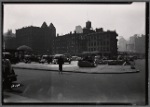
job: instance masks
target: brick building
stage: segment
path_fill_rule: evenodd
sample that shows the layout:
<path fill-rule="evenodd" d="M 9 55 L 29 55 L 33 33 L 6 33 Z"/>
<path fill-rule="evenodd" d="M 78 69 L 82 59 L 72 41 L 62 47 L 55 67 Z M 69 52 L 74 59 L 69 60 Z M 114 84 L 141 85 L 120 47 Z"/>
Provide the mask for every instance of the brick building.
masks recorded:
<path fill-rule="evenodd" d="M 72 55 L 76 55 L 80 53 L 84 50 L 83 46 L 85 45 L 85 43 L 83 44 L 83 40 L 80 38 L 84 35 L 75 33 L 74 34 L 70 33 L 62 36 L 57 36 L 54 41 L 54 50 L 53 48 L 54 54 L 59 53 L 63 54 L 64 53 L 68 53 Z"/>
<path fill-rule="evenodd" d="M 110 56 L 116 56 L 117 54 L 117 38 L 115 38 L 119 35 L 115 32 L 117 31 L 103 31 L 103 29 L 101 28 L 94 30 L 91 27 L 91 23 L 89 20 L 87 23 L 86 21 L 86 26 L 87 27 L 83 28 L 83 33 L 75 33 L 77 32 L 67 34 L 62 36 L 57 36 L 54 41 L 55 41 L 54 44 L 55 48 L 53 49 L 54 51 L 54 53 L 68 53 L 72 55 L 77 55 L 83 52 L 98 52 L 99 55 Z"/>
<path fill-rule="evenodd" d="M 53 24 L 51 23 L 48 27 L 47 24 L 44 22 L 41 27 L 37 27 L 31 26 L 24 28 L 23 28 L 16 30 L 16 42 L 18 47 L 23 46 L 21 45 L 25 45 L 31 48 L 32 49 L 34 54 L 52 54 L 53 40 L 53 39 L 56 35 L 56 30 Z"/>
<path fill-rule="evenodd" d="M 82 33 L 80 32 L 75 32 L 73 33 L 71 32 L 62 36 L 56 36 L 56 30 L 53 24 L 51 23 L 49 26 L 44 22 L 41 27 L 36 27 L 32 26 L 26 27 L 16 30 L 16 46 L 19 47 L 24 45 L 30 47 L 33 51 L 34 54 L 60 54 L 68 53 L 72 55 L 78 55 L 84 52 L 98 52 L 99 55 L 110 56 L 116 56 L 117 54 L 117 39 L 116 39 L 118 35 L 116 32 L 117 31 L 103 31 L 103 28 L 96 28 L 96 30 L 94 30 L 92 29 L 92 25 L 90 21 L 87 21 L 86 23 L 86 27 L 84 28 Z"/>

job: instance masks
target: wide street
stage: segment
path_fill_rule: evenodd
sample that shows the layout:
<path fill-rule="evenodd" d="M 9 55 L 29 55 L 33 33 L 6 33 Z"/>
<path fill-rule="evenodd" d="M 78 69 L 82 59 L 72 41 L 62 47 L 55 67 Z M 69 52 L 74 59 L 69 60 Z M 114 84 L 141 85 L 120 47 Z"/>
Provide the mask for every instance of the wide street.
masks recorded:
<path fill-rule="evenodd" d="M 18 76 L 18 80 L 17 83 L 21 83 L 23 86 L 13 89 L 15 90 L 10 92 L 5 90 L 4 95 L 4 102 L 13 102 L 17 103 L 22 102 L 33 102 L 31 103 L 38 102 L 48 103 L 57 102 L 71 102 L 75 103 L 79 102 L 104 103 L 128 103 L 140 105 L 144 105 L 145 103 L 145 91 L 146 87 L 145 78 L 145 60 L 137 60 L 136 63 L 136 68 L 140 70 L 140 72 L 134 73 L 124 73 L 112 74 L 108 73 L 102 74 L 77 73 L 71 72 L 63 72 L 63 74 L 59 74 L 58 70 L 53 71 L 22 69 L 14 68 L 15 72 Z M 68 66 L 72 66 L 75 64 L 73 63 L 70 65 L 66 65 Z M 21 96 L 19 97 L 14 97 L 16 96 Z M 57 66 L 59 65 L 54 65 Z M 103 65 L 98 65 L 101 66 Z"/>

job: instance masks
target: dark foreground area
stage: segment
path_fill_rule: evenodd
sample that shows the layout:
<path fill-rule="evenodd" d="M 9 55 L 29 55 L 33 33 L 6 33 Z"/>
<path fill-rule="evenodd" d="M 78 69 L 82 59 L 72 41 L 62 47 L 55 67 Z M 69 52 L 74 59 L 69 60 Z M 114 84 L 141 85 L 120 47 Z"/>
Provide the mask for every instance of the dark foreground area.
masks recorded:
<path fill-rule="evenodd" d="M 37 70 L 21 69 L 17 69 L 16 67 L 15 71 L 18 76 L 18 81 L 16 81 L 20 83 L 24 86 L 17 88 L 10 92 L 6 91 L 5 92 L 6 95 L 7 93 L 7 98 L 4 94 L 4 102 L 7 103 L 11 102 L 16 103 L 24 102 L 29 103 L 30 101 L 26 99 L 32 99 L 30 102 L 32 103 L 36 102 L 47 103 L 62 103 L 67 102 L 67 103 L 71 102 L 76 103 L 80 102 L 85 103 L 123 103 L 141 105 L 145 105 L 146 92 L 145 73 L 145 60 L 137 60 L 136 63 L 136 67 L 141 71 L 137 73 L 112 74 L 97 74 L 79 73 L 67 72 L 63 72 L 63 74 L 59 74 L 58 72 Z M 15 97 L 12 95 L 17 95 L 26 98 L 24 101 L 20 100 L 20 97 Z"/>

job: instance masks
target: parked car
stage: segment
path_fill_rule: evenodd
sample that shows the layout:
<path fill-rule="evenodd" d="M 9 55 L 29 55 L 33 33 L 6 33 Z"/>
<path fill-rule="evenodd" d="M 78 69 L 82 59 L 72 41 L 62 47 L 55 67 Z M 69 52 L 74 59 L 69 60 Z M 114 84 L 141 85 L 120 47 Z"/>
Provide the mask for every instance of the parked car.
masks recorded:
<path fill-rule="evenodd" d="M 72 56 L 72 61 L 77 61 L 78 60 L 78 56 Z"/>
<path fill-rule="evenodd" d="M 82 59 L 78 61 L 78 66 L 81 67 L 96 67 L 97 65 L 97 59 L 96 61 L 95 57 L 89 56 L 84 56 L 86 57 L 82 57 Z"/>
<path fill-rule="evenodd" d="M 17 81 L 17 76 L 14 71 L 14 70 L 11 65 L 11 63 L 9 59 L 3 58 L 2 61 L 2 77 L 3 89 L 11 89 L 12 87 L 12 83 L 15 81 Z"/>
<path fill-rule="evenodd" d="M 43 55 L 40 60 L 39 63 L 52 63 L 53 56 L 51 55 Z"/>
<path fill-rule="evenodd" d="M 4 55 L 6 59 L 10 59 L 8 60 L 12 63 L 10 64 L 15 64 L 19 62 L 19 58 L 14 56 L 9 52 L 3 52 L 3 57 Z"/>
<path fill-rule="evenodd" d="M 31 63 L 31 55 L 24 55 L 24 62 L 27 63 Z"/>
<path fill-rule="evenodd" d="M 61 57 L 63 57 L 64 62 L 69 62 L 67 63 L 71 64 L 71 58 L 68 57 L 63 54 L 55 54 L 53 59 L 52 63 L 57 64 L 58 63 L 58 59 Z"/>
<path fill-rule="evenodd" d="M 109 61 L 105 60 L 102 59 L 98 61 L 98 64 L 107 64 L 108 62 Z"/>
<path fill-rule="evenodd" d="M 125 61 L 123 60 L 109 60 L 108 63 L 108 65 L 123 65 Z"/>

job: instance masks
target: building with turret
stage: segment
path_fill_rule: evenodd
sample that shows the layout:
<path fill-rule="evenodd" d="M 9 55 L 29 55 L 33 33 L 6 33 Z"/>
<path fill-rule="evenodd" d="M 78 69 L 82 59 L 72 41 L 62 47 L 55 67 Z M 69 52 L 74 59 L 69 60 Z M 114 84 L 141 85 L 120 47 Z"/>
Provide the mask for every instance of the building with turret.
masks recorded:
<path fill-rule="evenodd" d="M 54 37 L 56 37 L 56 30 L 53 24 L 51 22 L 49 26 L 44 22 L 41 27 L 30 26 L 19 29 L 16 30 L 16 42 L 18 47 L 25 45 L 31 48 L 32 49 L 34 54 L 52 54 L 53 40 Z"/>

